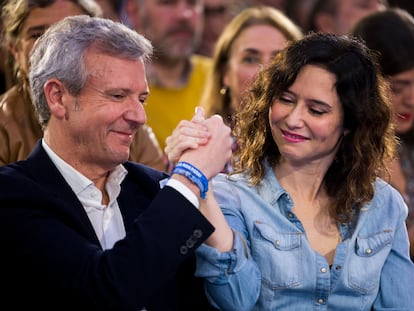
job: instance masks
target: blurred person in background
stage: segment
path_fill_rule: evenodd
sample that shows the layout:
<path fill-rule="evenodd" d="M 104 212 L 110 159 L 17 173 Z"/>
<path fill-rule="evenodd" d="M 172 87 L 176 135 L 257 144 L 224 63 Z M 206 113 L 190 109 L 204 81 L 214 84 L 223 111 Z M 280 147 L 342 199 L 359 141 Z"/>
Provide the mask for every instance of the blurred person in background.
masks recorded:
<path fill-rule="evenodd" d="M 290 0 L 286 2 L 285 14 L 300 27 L 302 31 L 306 32 L 308 27 L 308 22 L 310 14 L 316 0 Z"/>
<path fill-rule="evenodd" d="M 398 7 L 408 11 L 410 14 L 414 16 L 414 1 L 410 0 L 388 0 L 390 7 Z"/>
<path fill-rule="evenodd" d="M 200 44 L 203 31 L 204 5 L 204 0 L 178 0 L 170 1 L 148 0 L 128 0 L 126 4 L 126 10 L 129 20 L 137 32 L 143 35 L 151 41 L 154 47 L 154 56 L 147 68 L 147 77 L 151 95 L 148 99 L 145 109 L 147 113 L 147 123 L 153 130 L 163 150 L 165 146 L 165 140 L 171 133 L 180 120 L 191 118 L 203 92 L 207 73 L 211 66 L 211 58 L 195 54 Z"/>
<path fill-rule="evenodd" d="M 6 71 L 7 65 L 7 46 L 5 43 L 5 39 L 4 28 L 3 23 L 1 17 L 0 19 L 0 94 L 3 94 L 8 88 L 6 79 L 7 75 Z M 1 0 L 0 3 L 0 8 L 1 10 L 5 2 L 5 0 Z"/>
<path fill-rule="evenodd" d="M 353 26 L 363 17 L 371 13 L 383 10 L 389 6 L 387 0 L 316 0 L 310 14 L 307 29 L 304 29 L 305 32 L 311 31 L 338 34 L 348 34 Z"/>
<path fill-rule="evenodd" d="M 403 195 L 409 208 L 407 223 L 411 245 L 411 257 L 414 261 L 414 56 L 414 17 L 405 10 L 397 8 L 391 8 L 381 12 L 374 13 L 363 18 L 354 27 L 351 34 L 363 39 L 367 46 L 378 53 L 379 61 L 382 72 L 390 84 L 390 97 L 394 112 L 395 131 L 401 141 L 398 150 L 398 158 L 391 162 L 389 166 L 391 174 L 391 182 Z"/>
<path fill-rule="evenodd" d="M 272 7 L 280 10 L 283 12 L 285 11 L 285 7 L 287 2 L 291 0 L 248 0 L 251 6 L 263 5 Z"/>
<path fill-rule="evenodd" d="M 95 0 L 98 4 L 100 7 L 102 11 L 102 17 L 111 19 L 112 20 L 117 21 L 121 21 L 121 14 L 122 10 L 123 0 Z"/>
<path fill-rule="evenodd" d="M 236 3 L 242 2 L 243 1 L 231 0 L 204 0 L 204 24 L 202 38 L 199 46 L 196 52 L 201 55 L 204 55 L 210 57 L 213 55 L 213 50 L 218 38 L 221 34 L 224 28 L 228 23 L 237 13 L 237 7 Z"/>

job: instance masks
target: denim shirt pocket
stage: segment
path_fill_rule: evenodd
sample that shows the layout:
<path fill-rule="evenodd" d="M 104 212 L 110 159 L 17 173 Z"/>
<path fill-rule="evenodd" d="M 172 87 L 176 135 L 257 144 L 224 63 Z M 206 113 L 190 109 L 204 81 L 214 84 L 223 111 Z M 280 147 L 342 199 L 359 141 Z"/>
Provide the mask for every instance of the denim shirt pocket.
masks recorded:
<path fill-rule="evenodd" d="M 260 268 L 262 276 L 262 280 L 264 284 L 272 289 L 281 289 L 300 285 L 301 267 L 300 261 L 301 255 L 301 234 L 297 232 L 277 232 L 274 228 L 267 224 L 256 221 L 253 228 L 252 251 L 252 255 Z"/>
<path fill-rule="evenodd" d="M 355 245 L 355 252 L 350 259 L 349 272 L 349 281 L 350 287 L 363 294 L 365 294 L 377 289 L 379 285 L 382 268 L 390 250 L 393 238 L 393 234 L 392 230 L 386 230 L 366 237 L 359 236 L 356 238 Z"/>

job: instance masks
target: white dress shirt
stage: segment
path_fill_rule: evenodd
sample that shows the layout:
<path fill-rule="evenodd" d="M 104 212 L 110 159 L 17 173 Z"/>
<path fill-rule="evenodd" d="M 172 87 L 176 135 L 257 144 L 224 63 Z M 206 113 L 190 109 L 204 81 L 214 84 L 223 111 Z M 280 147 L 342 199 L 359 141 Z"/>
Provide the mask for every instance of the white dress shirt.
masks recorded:
<path fill-rule="evenodd" d="M 102 205 L 102 192 L 95 186 L 93 182 L 75 169 L 58 156 L 46 143 L 42 138 L 42 145 L 44 149 L 72 189 L 82 204 L 89 218 L 101 245 L 104 250 L 112 248 L 117 241 L 125 237 L 125 228 L 120 210 L 118 205 L 117 198 L 121 190 L 120 185 L 127 174 L 127 170 L 120 164 L 112 170 L 109 175 L 105 186 L 109 197 L 109 201 L 108 205 Z M 160 181 L 160 187 L 167 186 L 173 187 L 187 198 L 197 209 L 199 205 L 197 198 L 189 188 L 179 181 L 168 178 Z"/>

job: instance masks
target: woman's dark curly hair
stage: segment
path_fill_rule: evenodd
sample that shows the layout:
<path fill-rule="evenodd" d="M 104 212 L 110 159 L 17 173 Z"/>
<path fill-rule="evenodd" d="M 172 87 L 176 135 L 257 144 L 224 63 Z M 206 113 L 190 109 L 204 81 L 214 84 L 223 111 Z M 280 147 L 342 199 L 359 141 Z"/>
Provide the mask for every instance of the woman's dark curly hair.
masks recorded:
<path fill-rule="evenodd" d="M 330 212 L 335 219 L 342 222 L 349 220 L 353 207 L 360 207 L 373 198 L 374 192 L 373 181 L 387 172 L 386 163 L 396 155 L 397 142 L 392 124 L 392 112 L 387 95 L 387 85 L 381 74 L 375 57 L 361 41 L 353 37 L 316 33 L 310 33 L 301 40 L 293 42 L 276 56 L 273 62 L 259 73 L 244 99 L 244 109 L 237 115 L 234 132 L 239 146 L 233 157 L 235 172 L 246 172 L 252 185 L 258 184 L 264 176 L 264 164 L 266 160 L 271 166 L 278 165 L 281 155 L 271 133 L 269 118 L 269 110 L 273 102 L 293 84 L 299 72 L 307 65 L 315 65 L 325 69 L 336 76 L 335 88 L 343 108 L 344 118 L 343 128 L 350 132 L 343 137 L 335 159 L 325 175 L 324 183 L 327 193 L 333 200 Z"/>

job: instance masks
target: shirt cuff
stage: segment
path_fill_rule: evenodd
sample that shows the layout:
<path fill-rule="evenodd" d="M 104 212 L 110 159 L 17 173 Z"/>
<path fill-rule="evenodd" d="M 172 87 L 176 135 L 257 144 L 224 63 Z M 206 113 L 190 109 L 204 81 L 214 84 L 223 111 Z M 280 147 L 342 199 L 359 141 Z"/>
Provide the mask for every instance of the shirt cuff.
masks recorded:
<path fill-rule="evenodd" d="M 186 186 L 181 182 L 175 179 L 169 179 L 166 185 L 171 187 L 178 191 L 198 209 L 199 207 L 199 202 L 195 194 Z"/>

